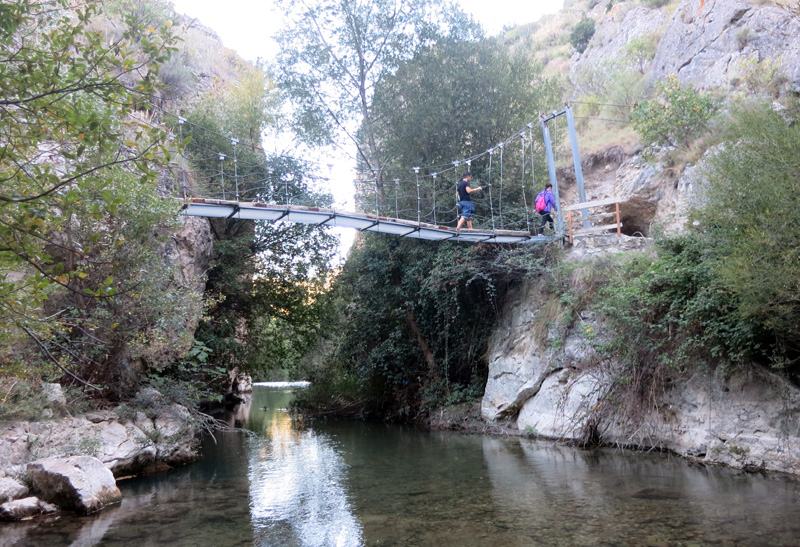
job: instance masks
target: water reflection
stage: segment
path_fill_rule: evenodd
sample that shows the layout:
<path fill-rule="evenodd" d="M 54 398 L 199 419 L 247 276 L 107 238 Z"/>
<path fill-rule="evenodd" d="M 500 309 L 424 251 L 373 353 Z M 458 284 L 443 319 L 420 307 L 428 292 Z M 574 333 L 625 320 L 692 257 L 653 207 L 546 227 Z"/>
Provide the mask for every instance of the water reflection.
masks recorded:
<path fill-rule="evenodd" d="M 54 518 L 0 526 L 0 546 L 197 546 L 348 546 L 352 545 L 435 546 L 628 545 L 797 545 L 800 537 L 800 481 L 776 474 L 759 476 L 726 469 L 693 465 L 676 457 L 611 450 L 582 451 L 553 444 L 515 438 L 495 438 L 449 432 L 431 432 L 408 427 L 347 422 L 316 422 L 306 428 L 293 423 L 285 409 L 292 397 L 291 389 L 257 387 L 250 402 L 228 423 L 253 430 L 253 435 L 232 431 L 204 441 L 202 461 L 166 474 L 122 482 L 123 504 L 93 516 Z"/>
<path fill-rule="evenodd" d="M 285 408 L 292 396 L 290 390 L 262 390 L 256 396 L 253 407 L 262 410 L 251 415 L 250 427 L 265 434 L 252 440 L 249 460 L 250 504 L 256 545 L 352 546 L 361 544 L 361 527 L 352 510 L 346 484 L 347 469 L 337 448 L 329 436 L 300 428 L 295 428 Z"/>

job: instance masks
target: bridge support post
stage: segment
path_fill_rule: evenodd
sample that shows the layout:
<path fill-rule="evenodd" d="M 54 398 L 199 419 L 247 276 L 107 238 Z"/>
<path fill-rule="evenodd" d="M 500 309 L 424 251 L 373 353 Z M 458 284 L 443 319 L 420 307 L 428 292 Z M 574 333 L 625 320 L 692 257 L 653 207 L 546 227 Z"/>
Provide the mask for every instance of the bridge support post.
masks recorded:
<path fill-rule="evenodd" d="M 548 166 L 549 180 L 553 187 L 554 198 L 559 205 L 556 217 L 556 233 L 563 234 L 563 222 L 556 173 L 556 169 L 549 128 L 547 122 L 561 113 L 555 113 L 547 119 L 542 119 L 541 123 L 545 147 L 546 157 Z"/>
<path fill-rule="evenodd" d="M 581 203 L 586 202 L 586 198 L 582 170 L 581 160 L 579 151 L 575 126 L 574 117 L 571 109 L 568 105 L 565 110 L 571 147 L 576 180 L 579 192 L 579 198 Z M 588 209 L 582 209 L 581 213 L 584 220 L 583 226 L 586 230 L 591 227 L 591 222 L 587 219 L 589 215 Z"/>

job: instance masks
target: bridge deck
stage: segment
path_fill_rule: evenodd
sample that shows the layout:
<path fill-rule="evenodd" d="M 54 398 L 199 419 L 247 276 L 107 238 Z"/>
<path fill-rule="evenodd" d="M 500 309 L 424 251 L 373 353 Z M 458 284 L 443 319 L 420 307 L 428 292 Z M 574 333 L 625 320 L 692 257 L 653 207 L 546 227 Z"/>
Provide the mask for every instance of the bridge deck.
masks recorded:
<path fill-rule="evenodd" d="M 259 203 L 251 203 L 201 198 L 190 198 L 184 202 L 184 215 L 217 218 L 227 218 L 247 220 L 287 221 L 298 223 L 353 228 L 362 231 L 370 231 L 420 239 L 439 241 L 447 240 L 467 242 L 518 243 L 538 241 L 546 241 L 553 238 L 532 238 L 530 232 L 522 231 L 463 229 L 458 233 L 454 228 L 400 219 L 381 217 L 362 213 L 346 212 L 314 207 L 278 205 Z"/>

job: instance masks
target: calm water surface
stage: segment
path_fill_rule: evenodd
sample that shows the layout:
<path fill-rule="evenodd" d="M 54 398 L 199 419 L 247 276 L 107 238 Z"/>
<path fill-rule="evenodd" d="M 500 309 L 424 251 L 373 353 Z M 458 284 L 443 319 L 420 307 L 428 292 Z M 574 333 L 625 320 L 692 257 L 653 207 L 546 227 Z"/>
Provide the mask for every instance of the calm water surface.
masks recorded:
<path fill-rule="evenodd" d="M 336 422 L 295 425 L 284 410 L 292 398 L 292 388 L 256 386 L 250 407 L 241 411 L 235 422 L 255 434 L 225 433 L 204 442 L 204 460 L 159 476 L 122 481 L 123 503 L 92 517 L 62 517 L 0 526 L 0 545 L 30 546 L 349 546 L 366 545 L 417 546 L 647 545 L 651 546 L 712 545 L 800 545 L 800 481 L 777 475 L 763 476 L 696 465 L 669 456 L 608 450 L 584 451 L 526 439 L 485 437 L 384 425 Z"/>

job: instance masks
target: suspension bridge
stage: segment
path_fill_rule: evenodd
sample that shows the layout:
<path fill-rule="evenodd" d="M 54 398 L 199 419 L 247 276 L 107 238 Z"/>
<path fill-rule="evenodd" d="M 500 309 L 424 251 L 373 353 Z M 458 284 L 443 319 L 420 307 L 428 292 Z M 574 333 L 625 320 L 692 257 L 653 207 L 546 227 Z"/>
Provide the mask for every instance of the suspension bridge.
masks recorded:
<path fill-rule="evenodd" d="M 235 139 L 230 139 L 234 147 L 234 187 L 226 189 L 223 170 L 218 192 L 207 191 L 206 196 L 186 196 L 182 199 L 184 215 L 212 218 L 296 223 L 349 228 L 358 230 L 433 241 L 481 242 L 511 244 L 538 243 L 559 240 L 583 233 L 599 233 L 615 227 L 619 235 L 619 210 L 617 205 L 617 225 L 593 226 L 588 210 L 591 206 L 606 206 L 613 201 L 586 202 L 583 177 L 572 110 L 567 106 L 537 120 L 542 132 L 548 176 L 556 202 L 560 204 L 553 140 L 549 126 L 563 115 L 566 119 L 580 203 L 558 208 L 553 215 L 555 226 L 543 236 L 538 235 L 540 216 L 531 208 L 536 194 L 533 150 L 533 122 L 509 139 L 486 151 L 469 158 L 453 161 L 451 166 L 438 171 L 413 167 L 414 179 L 405 181 L 403 188 L 416 188 L 416 195 L 400 194 L 400 179 L 394 179 L 394 196 L 391 182 L 385 182 L 380 193 L 373 181 L 374 211 L 353 212 L 298 203 L 291 194 L 287 183 L 285 194 L 273 186 L 264 192 L 256 192 L 249 198 L 240 194 L 236 174 Z M 478 213 L 474 219 L 476 228 L 457 230 L 458 208 L 453 175 L 465 168 L 469 170 L 479 158 L 483 158 L 489 178 L 480 182 L 485 189 L 482 197 L 472 194 Z M 521 146 L 521 177 L 512 184 L 504 179 L 504 156 L 516 142 Z M 526 151 L 530 153 L 530 187 L 526 189 Z M 570 216 L 566 229 L 562 212 L 565 208 Z M 275 197 L 280 195 L 284 203 L 277 203 Z M 573 211 L 580 212 L 573 220 Z M 221 163 L 227 158 L 220 154 Z M 362 198 L 362 204 L 371 200 Z"/>

